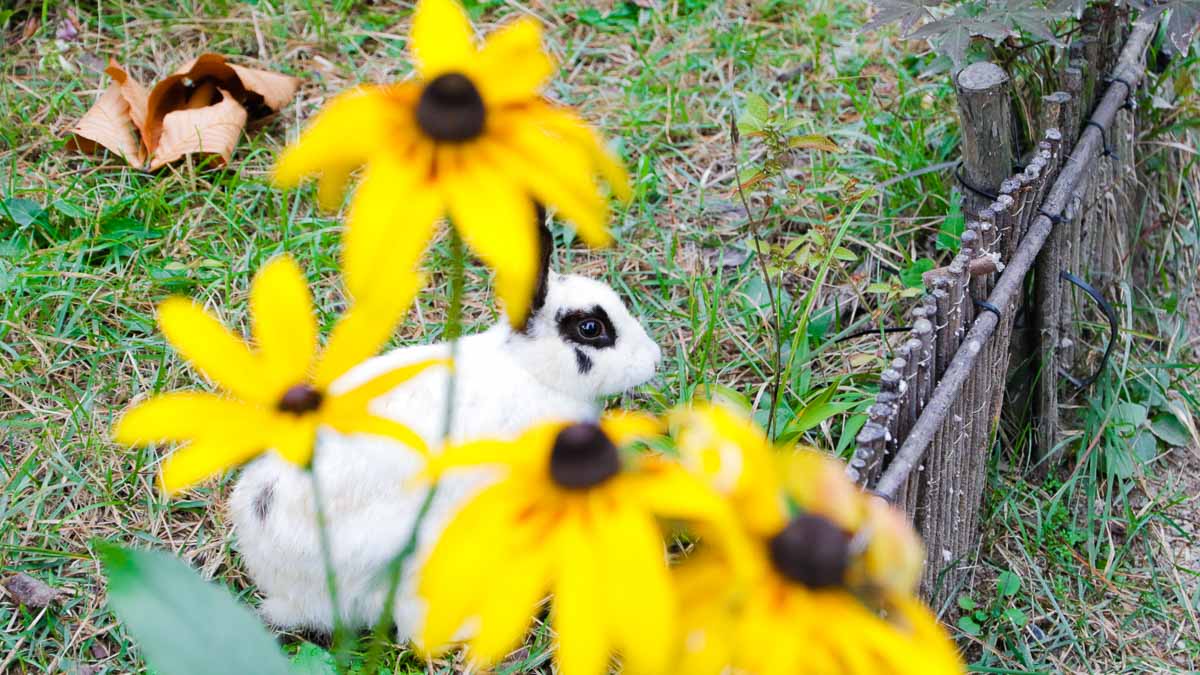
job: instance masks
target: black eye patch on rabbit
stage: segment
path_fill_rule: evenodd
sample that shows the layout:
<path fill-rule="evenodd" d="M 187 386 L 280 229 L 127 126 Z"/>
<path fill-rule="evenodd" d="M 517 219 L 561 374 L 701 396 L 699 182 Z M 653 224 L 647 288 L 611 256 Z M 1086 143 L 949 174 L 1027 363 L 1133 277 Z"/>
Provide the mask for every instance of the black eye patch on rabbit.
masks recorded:
<path fill-rule="evenodd" d="M 562 311 L 556 317 L 559 335 L 566 342 L 598 349 L 609 348 L 615 345 L 617 336 L 614 326 L 604 309 L 597 305 L 588 310 Z M 574 349 L 579 372 L 584 375 L 592 369 L 593 362 L 584 351 L 577 347 Z"/>

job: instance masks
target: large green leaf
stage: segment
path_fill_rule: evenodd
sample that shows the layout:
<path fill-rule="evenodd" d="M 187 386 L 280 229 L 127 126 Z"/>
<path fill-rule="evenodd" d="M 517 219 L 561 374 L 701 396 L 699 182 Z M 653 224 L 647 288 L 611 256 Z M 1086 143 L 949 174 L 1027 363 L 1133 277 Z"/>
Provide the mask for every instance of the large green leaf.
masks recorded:
<path fill-rule="evenodd" d="M 225 589 L 204 580 L 184 562 L 163 552 L 128 549 L 109 544 L 97 543 L 108 584 L 108 603 L 139 644 L 149 666 L 163 675 L 209 675 L 215 673 L 253 673 L 257 675 L 286 675 L 290 672 L 288 663 L 271 635 L 252 612 L 241 604 Z"/>

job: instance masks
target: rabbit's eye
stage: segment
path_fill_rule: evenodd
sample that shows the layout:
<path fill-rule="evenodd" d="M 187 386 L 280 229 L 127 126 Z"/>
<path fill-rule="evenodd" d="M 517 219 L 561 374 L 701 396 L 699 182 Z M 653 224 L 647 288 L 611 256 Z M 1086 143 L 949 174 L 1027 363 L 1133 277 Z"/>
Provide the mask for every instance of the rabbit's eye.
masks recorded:
<path fill-rule="evenodd" d="M 611 347 L 616 343 L 617 334 L 606 312 L 598 305 L 587 310 L 561 311 L 556 317 L 560 337 L 567 342 L 596 349 Z"/>
<path fill-rule="evenodd" d="M 594 339 L 603 334 L 603 325 L 598 321 L 594 319 L 588 319 L 583 321 L 579 324 L 577 329 L 581 337 L 588 339 Z"/>

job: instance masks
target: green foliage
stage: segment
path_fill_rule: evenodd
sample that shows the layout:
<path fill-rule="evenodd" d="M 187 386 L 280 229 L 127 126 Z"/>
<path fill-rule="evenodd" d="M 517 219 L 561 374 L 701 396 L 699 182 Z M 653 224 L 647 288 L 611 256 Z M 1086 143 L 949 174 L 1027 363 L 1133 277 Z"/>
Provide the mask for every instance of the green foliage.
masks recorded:
<path fill-rule="evenodd" d="M 138 643 L 150 665 L 164 675 L 208 675 L 212 673 L 246 673 L 286 675 L 292 672 L 271 635 L 253 612 L 243 606 L 225 589 L 203 579 L 181 560 L 162 552 L 137 550 L 96 542 L 108 583 L 108 603 Z M 302 672 L 321 672 L 309 669 Z"/>
<path fill-rule="evenodd" d="M 1056 46 L 1060 44 L 1054 30 L 1056 24 L 1078 17 L 1081 6 L 1080 0 L 973 0 L 944 2 L 940 0 L 872 0 L 879 12 L 863 29 L 872 30 L 891 23 L 899 23 L 907 38 L 927 40 L 939 54 L 957 68 L 965 64 L 973 47 L 983 44 L 995 45 L 1010 39 L 1040 41 Z"/>
<path fill-rule="evenodd" d="M 1014 604 L 1019 599 L 1018 595 L 1022 586 L 1020 576 L 1009 570 L 1000 572 L 996 582 L 996 594 L 985 604 L 980 604 L 972 595 L 963 594 L 958 597 L 957 604 L 962 613 L 956 623 L 959 629 L 971 636 L 984 639 L 991 643 L 1003 640 L 1015 631 L 1020 631 L 1029 622 L 1026 613 Z"/>

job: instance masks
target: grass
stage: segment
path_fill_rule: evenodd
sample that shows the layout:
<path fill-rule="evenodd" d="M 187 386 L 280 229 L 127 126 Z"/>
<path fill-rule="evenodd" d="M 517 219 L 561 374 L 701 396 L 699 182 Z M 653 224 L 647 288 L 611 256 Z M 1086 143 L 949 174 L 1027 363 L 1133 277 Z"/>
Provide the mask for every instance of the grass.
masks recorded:
<path fill-rule="evenodd" d="M 0 672 L 137 672 L 144 669 L 134 645 L 107 609 L 91 542 L 100 539 L 170 549 L 253 604 L 255 591 L 240 569 L 222 504 L 232 483 L 229 478 L 168 503 L 152 488 L 158 452 L 120 450 L 107 441 L 112 420 L 134 397 L 195 382 L 154 330 L 153 306 L 179 292 L 217 308 L 227 322 L 244 327 L 248 278 L 268 258 L 287 250 L 301 261 L 313 283 L 326 329 L 343 302 L 337 287 L 338 218 L 316 211 L 309 189 L 283 194 L 266 181 L 276 151 L 330 95 L 360 81 L 382 81 L 406 76 L 407 5 L 192 1 L 169 6 L 137 2 L 21 5 L 4 29 L 17 38 L 31 15 L 39 22 L 30 37 L 7 49 L 0 74 L 0 295 L 0 570 L 23 571 L 67 592 L 58 605 L 38 612 L 0 601 Z M 763 143 L 744 138 L 737 159 L 729 148 L 729 115 L 761 95 L 772 120 L 833 139 L 841 152 L 805 151 L 750 195 L 751 217 L 764 219 L 769 261 L 782 283 L 783 384 L 776 429 L 846 455 L 885 353 L 878 340 L 832 343 L 854 313 L 874 324 L 897 324 L 905 300 L 901 273 L 942 257 L 936 234 L 954 225 L 949 171 L 916 172 L 958 156 L 953 94 L 945 75 L 921 76 L 929 58 L 914 54 L 915 44 L 857 32 L 867 15 L 863 2 L 662 2 L 656 11 L 635 5 L 565 0 L 528 4 L 548 25 L 550 45 L 564 66 L 551 95 L 577 105 L 617 143 L 635 176 L 636 199 L 615 218 L 616 249 L 598 253 L 575 247 L 558 255 L 559 267 L 605 279 L 620 291 L 665 349 L 660 376 L 626 402 L 656 410 L 704 393 L 745 401 L 766 421 L 774 349 L 768 288 L 760 278 L 734 176 L 765 161 Z M 1145 277 L 1124 298 L 1127 333 L 1119 366 L 1080 406 L 1077 461 L 1047 483 L 1031 486 L 1016 469 L 1021 447 L 1004 447 L 994 468 L 979 582 L 969 594 L 981 615 L 978 634 L 957 633 L 982 672 L 1125 671 L 1197 668 L 1200 654 L 1193 627 L 1199 607 L 1197 546 L 1195 456 L 1165 448 L 1128 477 L 1112 475 L 1110 456 L 1130 446 L 1128 437 L 1111 429 L 1112 409 L 1141 402 L 1156 415 L 1173 399 L 1198 410 L 1193 373 L 1199 312 L 1187 270 L 1195 270 L 1196 220 L 1194 172 L 1176 170 L 1175 204 L 1130 265 Z M 304 77 L 301 95 L 279 115 L 244 136 L 228 169 L 204 172 L 184 163 L 150 175 L 64 149 L 64 134 L 106 83 L 97 70 L 111 56 L 149 83 L 204 50 Z M 396 338 L 397 344 L 439 339 L 445 307 L 445 251 L 439 247 L 430 261 L 431 286 Z M 468 268 L 467 322 L 478 327 L 496 319 L 482 268 Z M 541 629 L 501 673 L 546 669 L 548 638 Z M 466 3 L 485 27 L 523 10 L 500 1 Z M 55 40 L 55 29 L 70 7 L 82 24 L 78 40 Z M 423 672 L 425 667 L 397 646 L 388 657 L 397 672 Z M 1165 116 L 1176 131 L 1195 121 L 1195 101 Z M 819 404 L 843 411 L 810 425 Z M 887 285 L 887 293 L 865 293 L 872 281 Z"/>

